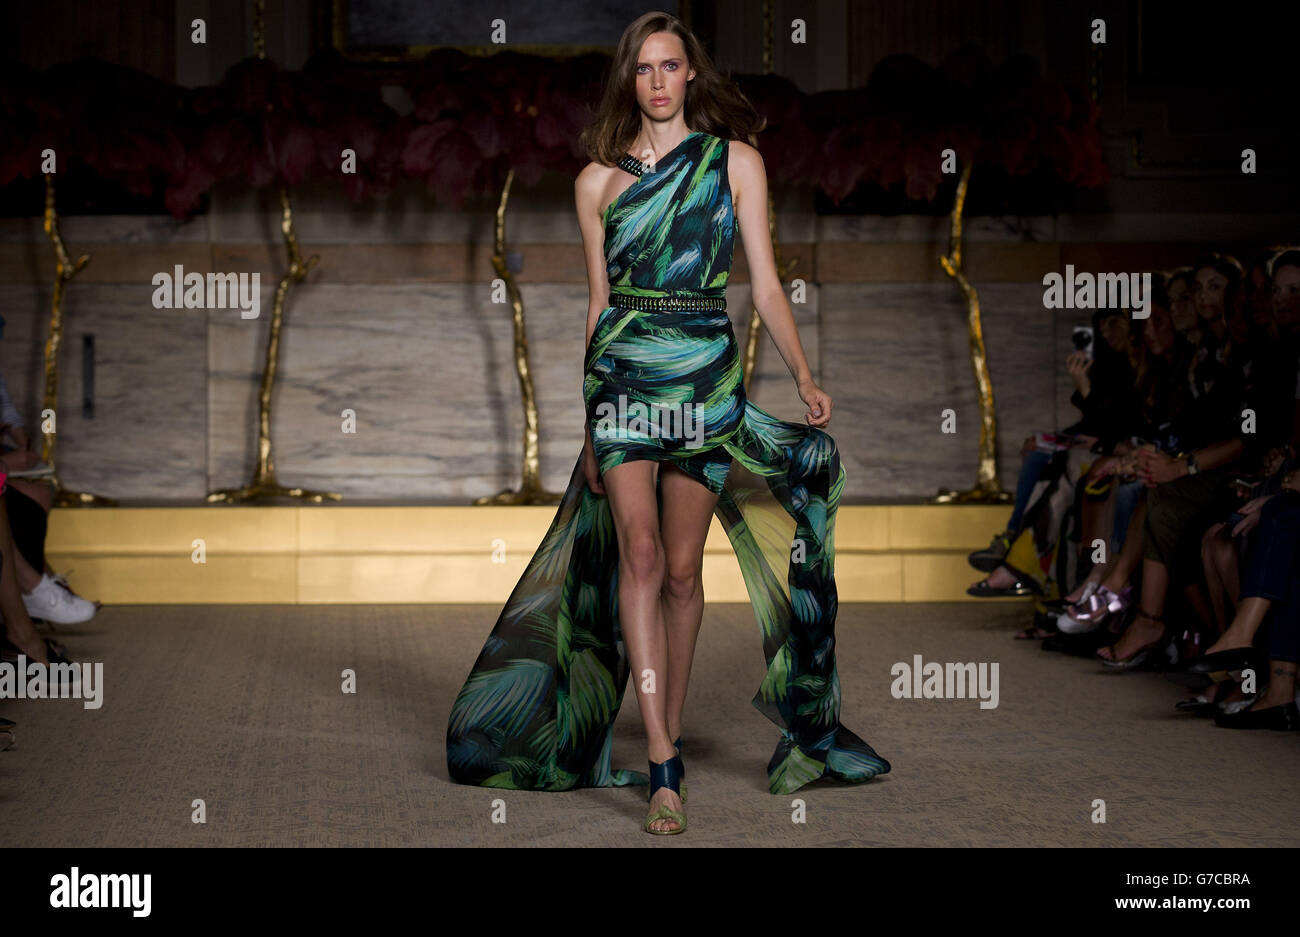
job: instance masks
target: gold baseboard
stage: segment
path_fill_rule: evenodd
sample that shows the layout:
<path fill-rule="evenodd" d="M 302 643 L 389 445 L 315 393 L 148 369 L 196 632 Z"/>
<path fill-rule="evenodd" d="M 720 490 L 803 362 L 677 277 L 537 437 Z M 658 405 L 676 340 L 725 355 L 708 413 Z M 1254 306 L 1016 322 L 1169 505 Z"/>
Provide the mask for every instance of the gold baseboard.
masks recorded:
<path fill-rule="evenodd" d="M 279 507 L 223 506 L 54 509 L 45 550 L 52 568 L 71 571 L 69 581 L 78 594 L 110 604 L 504 604 L 553 519 L 555 507 L 398 507 L 305 505 Z M 964 589 L 981 576 L 966 564 L 967 553 L 988 543 L 989 537 L 1005 523 L 1008 506 L 968 505 L 842 505 L 836 521 L 836 581 L 840 602 L 925 602 L 970 600 Z M 729 541 L 715 517 L 705 548 L 704 589 L 707 602 L 745 602 L 749 599 Z"/>

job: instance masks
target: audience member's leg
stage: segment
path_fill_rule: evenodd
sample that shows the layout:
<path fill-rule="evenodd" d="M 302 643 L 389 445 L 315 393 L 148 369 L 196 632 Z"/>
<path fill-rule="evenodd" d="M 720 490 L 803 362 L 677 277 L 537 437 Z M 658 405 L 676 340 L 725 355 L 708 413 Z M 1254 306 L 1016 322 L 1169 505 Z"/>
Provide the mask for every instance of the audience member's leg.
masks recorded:
<path fill-rule="evenodd" d="M 1128 585 L 1141 562 L 1143 555 L 1143 534 L 1148 506 L 1144 497 L 1138 502 L 1131 515 L 1125 536 L 1124 545 L 1115 561 L 1107 568 L 1102 584 L 1113 592 L 1118 593 Z"/>
<path fill-rule="evenodd" d="M 1089 453 L 1080 450 L 1058 454 L 1059 458 L 1052 459 L 1042 472 L 1041 485 L 1021 519 L 1019 533 L 1012 537 L 1002 565 L 995 569 L 984 581 L 993 589 L 1007 589 L 1017 581 L 1033 580 L 1041 590 L 1046 591 L 1049 577 L 1050 560 L 1058 538 L 1064 516 L 1073 503 L 1075 488 Z"/>
<path fill-rule="evenodd" d="M 1122 548 L 1116 556 L 1113 550 L 1111 562 L 1097 565 L 1085 579 L 1081 589 L 1097 583 L 1097 589 L 1086 599 L 1081 598 L 1065 612 L 1065 620 L 1058 625 L 1065 631 L 1090 630 L 1085 626 L 1100 627 L 1103 623 L 1110 631 L 1116 631 L 1126 616 L 1129 603 L 1133 600 L 1123 595 L 1134 575 L 1142 558 L 1142 531 L 1146 514 L 1146 498 L 1139 497 L 1128 519 Z M 1071 621 L 1083 627 L 1076 629 L 1071 625 Z"/>
<path fill-rule="evenodd" d="M 7 483 L 9 487 L 21 492 L 40 505 L 47 517 L 52 509 L 53 505 L 54 488 L 49 482 L 41 480 L 21 479 L 15 479 L 10 478 Z M 42 574 L 56 574 L 53 569 L 46 560 L 41 567 L 37 567 L 36 571 Z"/>
<path fill-rule="evenodd" d="M 1081 523 L 1081 542 L 1083 551 L 1090 557 L 1096 540 L 1101 540 L 1105 547 L 1105 552 L 1109 554 L 1109 546 L 1112 540 L 1112 524 L 1114 516 L 1113 490 L 1104 498 L 1095 498 L 1085 495 L 1082 500 Z"/>
<path fill-rule="evenodd" d="M 968 557 L 968 562 L 977 569 L 984 571 L 997 571 L 1000 564 L 1004 561 L 1012 543 L 1019 534 L 1024 524 L 1024 515 L 1035 504 L 1040 493 L 1049 487 L 1052 458 L 1050 454 L 1033 450 L 1031 438 L 1027 439 L 1022 453 L 1023 461 L 1018 483 L 1014 506 L 1006 528 L 994 535 L 988 547 L 974 551 Z M 1002 570 L 998 581 L 984 580 L 998 588 L 1005 588 L 1014 583 L 1014 578 Z"/>
<path fill-rule="evenodd" d="M 1206 493 L 1213 490 L 1213 482 L 1200 481 L 1200 476 L 1185 476 L 1180 479 L 1156 486 L 1149 491 L 1143 533 L 1143 577 L 1140 600 L 1135 617 L 1115 645 L 1099 649 L 1097 653 L 1103 660 L 1120 661 L 1159 641 L 1165 630 L 1163 616 L 1169 581 L 1169 563 L 1178 555 L 1180 542 L 1205 506 Z M 1195 543 L 1199 545 L 1200 539 L 1198 530 Z"/>
<path fill-rule="evenodd" d="M 48 656 L 44 641 L 36 630 L 26 609 L 19 589 L 15 560 L 17 553 L 10 527 L 9 520 L 4 498 L 0 496 L 0 613 L 4 619 L 7 639 L 31 660 L 48 663 Z"/>
<path fill-rule="evenodd" d="M 1295 704 L 1297 661 L 1300 657 L 1300 568 L 1293 571 L 1292 586 L 1288 600 L 1274 603 L 1269 621 L 1269 660 L 1267 676 L 1260 674 L 1258 679 L 1268 681 L 1260 696 L 1249 706 L 1230 715 L 1223 712 L 1216 716 L 1216 724 L 1232 728 L 1267 728 L 1292 731 L 1300 725 L 1300 715 Z M 1244 602 L 1266 601 L 1251 597 Z"/>
<path fill-rule="evenodd" d="M 1263 695 L 1251 708 L 1257 710 L 1294 703 L 1296 692 L 1297 658 L 1300 654 L 1300 606 L 1289 602 L 1277 608 L 1270 624 L 1271 631 L 1270 646 L 1270 670 L 1267 687 Z"/>
<path fill-rule="evenodd" d="M 1228 622 L 1228 604 L 1236 605 L 1240 588 L 1236 585 L 1238 560 L 1235 543 L 1228 525 L 1224 523 L 1217 523 L 1208 528 L 1202 540 L 1202 566 L 1209 594 L 1214 623 L 1220 635 Z"/>
<path fill-rule="evenodd" d="M 8 478 L 7 483 L 7 489 L 12 489 L 21 492 L 41 506 L 45 513 L 49 513 L 53 505 L 53 487 L 49 482 L 22 478 Z"/>
<path fill-rule="evenodd" d="M 1112 495 L 1114 502 L 1114 517 L 1112 521 L 1113 540 L 1111 547 L 1113 554 L 1118 555 L 1128 541 L 1128 534 L 1131 528 L 1133 518 L 1139 507 L 1145 503 L 1145 487 L 1140 481 L 1124 482 L 1116 479 L 1112 486 Z M 1140 534 L 1141 524 L 1136 529 Z"/>
<path fill-rule="evenodd" d="M 1124 660 L 1160 639 L 1164 632 L 1163 615 L 1169 580 L 1169 571 L 1165 564 L 1146 557 L 1143 562 L 1143 576 L 1140 597 L 1136 615 L 1114 646 L 1101 647 L 1096 654 L 1106 660 Z"/>
<path fill-rule="evenodd" d="M 1051 462 L 1052 454 L 1032 449 L 1024 453 L 1016 491 L 1015 502 L 1012 513 L 1006 528 L 1006 533 L 1013 535 L 1019 531 L 1025 511 L 1035 487 L 1038 483 L 1044 470 Z"/>
<path fill-rule="evenodd" d="M 18 552 L 15 558 L 19 586 L 24 594 L 29 594 L 40 584 L 46 564 L 44 552 L 44 544 L 47 533 L 47 514 L 40 504 L 25 493 L 7 486 L 2 496 L 10 519 L 11 530 Z"/>
<path fill-rule="evenodd" d="M 1256 633 L 1272 603 L 1290 601 L 1300 555 L 1300 494 L 1285 491 L 1264 503 L 1260 510 L 1260 519 L 1252 537 L 1242 577 L 1241 598 L 1231 624 L 1215 643 L 1206 649 L 1207 653 L 1253 646 Z"/>
<path fill-rule="evenodd" d="M 1082 538 L 1084 549 L 1091 553 L 1093 540 L 1100 537 L 1108 542 L 1104 554 L 1099 560 L 1093 562 L 1088 573 L 1078 586 L 1064 597 L 1065 602 L 1070 604 L 1078 603 L 1089 585 L 1099 585 L 1104 577 L 1113 559 L 1114 548 L 1111 542 L 1111 532 L 1115 520 L 1117 485 L 1112 485 L 1105 498 L 1095 501 L 1085 498 L 1085 528 Z M 1091 535 L 1088 530 L 1088 511 L 1104 513 L 1104 518 L 1094 516 Z M 1099 532 L 1103 529 L 1107 531 L 1104 535 Z"/>

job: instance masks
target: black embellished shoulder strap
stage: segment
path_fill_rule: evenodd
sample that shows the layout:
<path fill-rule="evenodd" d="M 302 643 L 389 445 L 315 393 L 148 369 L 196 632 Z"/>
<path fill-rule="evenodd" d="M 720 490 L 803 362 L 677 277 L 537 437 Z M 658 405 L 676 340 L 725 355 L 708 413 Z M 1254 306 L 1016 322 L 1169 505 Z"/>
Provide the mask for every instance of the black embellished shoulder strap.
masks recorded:
<path fill-rule="evenodd" d="M 618 167 L 638 177 L 642 176 L 645 171 L 645 167 L 643 163 L 628 154 L 624 154 L 616 163 Z"/>

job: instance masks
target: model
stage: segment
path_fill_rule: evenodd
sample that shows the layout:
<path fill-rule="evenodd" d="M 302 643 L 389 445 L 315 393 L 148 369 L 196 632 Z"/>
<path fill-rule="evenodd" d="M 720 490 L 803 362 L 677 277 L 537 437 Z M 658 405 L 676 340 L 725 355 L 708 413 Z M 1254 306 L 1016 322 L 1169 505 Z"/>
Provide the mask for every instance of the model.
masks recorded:
<path fill-rule="evenodd" d="M 789 793 L 824 775 L 856 783 L 890 770 L 890 764 L 839 721 L 840 690 L 835 663 L 834 520 L 845 477 L 834 441 L 822 428 L 830 421 L 832 400 L 813 380 L 775 269 L 767 219 L 766 176 L 753 140 L 762 120 L 736 87 L 719 75 L 693 35 L 673 16 L 652 12 L 632 23 L 620 40 L 600 108 L 583 138 L 594 161 L 579 174 L 574 188 L 590 286 L 583 392 L 588 434 L 555 518 L 509 600 L 454 704 L 446 737 L 449 772 L 457 782 L 495 787 L 558 791 L 577 787 L 646 784 L 647 776 L 611 766 L 612 729 L 630 673 L 648 739 L 650 811 L 643 829 L 660 834 L 685 831 L 681 726 L 691 662 L 703 612 L 702 558 L 710 520 L 716 513 L 736 552 L 762 637 L 768 671 L 752 703 L 783 731 L 767 769 L 771 793 Z M 752 300 L 808 406 L 807 425 L 780 421 L 746 399 L 740 353 L 726 309 L 725 290 L 739 229 L 752 280 Z"/>

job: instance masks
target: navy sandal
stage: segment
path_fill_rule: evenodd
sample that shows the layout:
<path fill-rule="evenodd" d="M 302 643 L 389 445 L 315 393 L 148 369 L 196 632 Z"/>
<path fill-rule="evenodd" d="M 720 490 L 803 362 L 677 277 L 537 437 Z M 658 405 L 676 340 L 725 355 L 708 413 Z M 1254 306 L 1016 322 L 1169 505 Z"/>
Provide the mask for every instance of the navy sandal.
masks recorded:
<path fill-rule="evenodd" d="M 660 789 L 666 787 L 676 793 L 685 801 L 680 782 L 683 767 L 679 754 L 662 763 L 649 762 L 650 780 L 648 791 L 648 800 Z M 643 824 L 643 831 L 657 835 L 672 835 L 685 831 L 687 821 L 684 813 L 673 810 L 666 805 L 662 805 L 655 811 L 647 816 Z M 660 819 L 671 819 L 679 825 L 674 829 L 666 830 L 651 829 L 651 824 Z"/>

